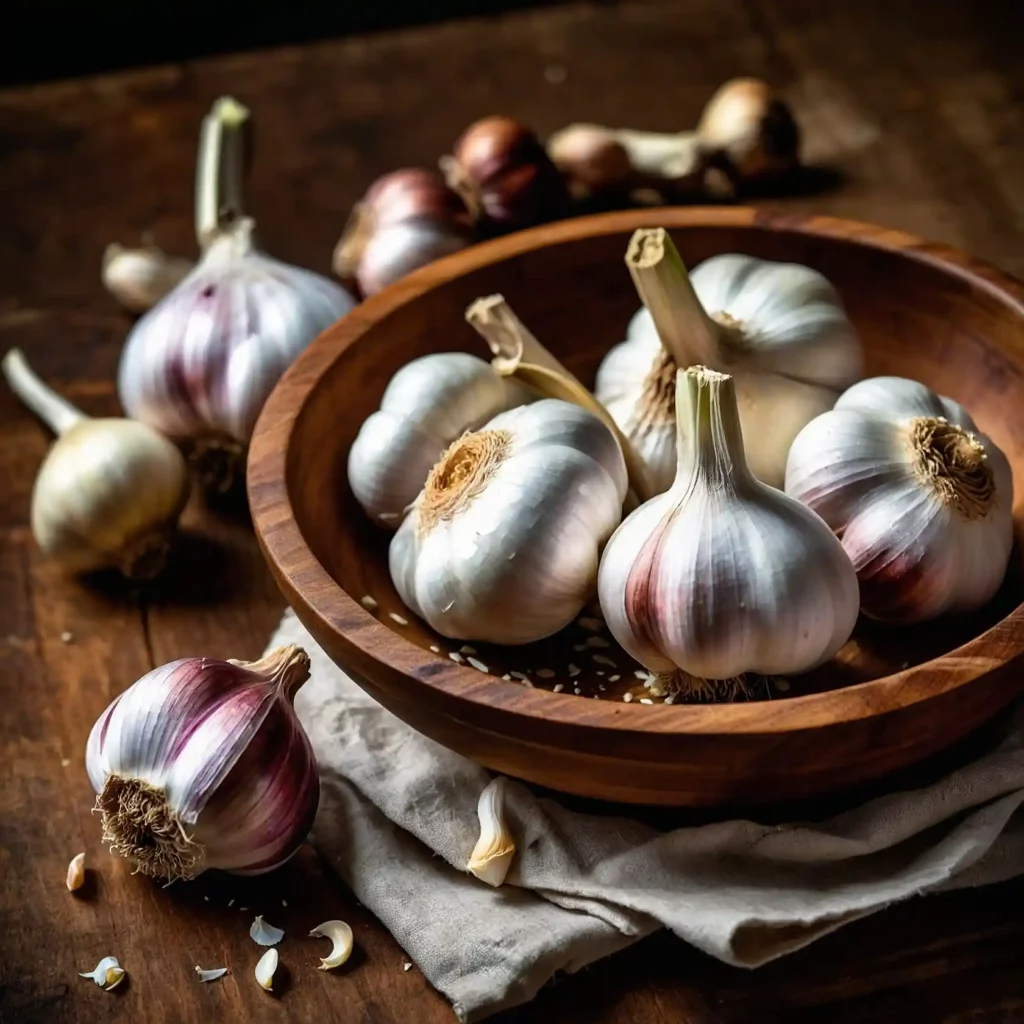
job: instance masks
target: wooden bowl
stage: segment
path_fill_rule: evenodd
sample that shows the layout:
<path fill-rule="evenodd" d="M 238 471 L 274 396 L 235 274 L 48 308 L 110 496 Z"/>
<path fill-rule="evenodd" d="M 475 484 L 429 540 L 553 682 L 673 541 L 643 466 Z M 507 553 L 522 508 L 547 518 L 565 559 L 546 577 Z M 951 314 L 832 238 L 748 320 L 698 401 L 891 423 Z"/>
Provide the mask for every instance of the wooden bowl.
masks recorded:
<path fill-rule="evenodd" d="M 386 553 L 390 535 L 368 523 L 346 484 L 347 449 L 395 371 L 416 356 L 450 349 L 488 353 L 462 317 L 467 304 L 482 295 L 500 291 L 531 329 L 586 382 L 610 346 L 619 341 L 638 302 L 623 260 L 628 238 L 637 227 L 667 226 L 689 267 L 714 254 L 734 251 L 813 266 L 835 283 L 865 342 L 868 375 L 891 374 L 915 378 L 963 403 L 1006 453 L 1024 491 L 1024 285 L 963 254 L 886 229 L 822 217 L 808 218 L 749 209 L 676 208 L 605 214 L 557 223 L 482 244 L 426 267 L 365 302 L 315 341 L 283 379 L 266 404 L 252 441 L 248 471 L 249 498 L 259 542 L 289 603 L 327 653 L 375 698 L 418 730 L 490 768 L 566 792 L 624 802 L 689 806 L 735 805 L 796 799 L 837 791 L 884 775 L 947 747 L 992 716 L 1024 686 L 1024 572 L 1018 543 L 1006 584 L 982 613 L 898 630 L 863 622 L 835 661 L 766 699 L 719 705 L 641 704 L 650 698 L 623 652 L 580 626 L 526 649 L 479 646 L 475 656 L 488 673 L 448 658 L 462 644 L 441 639 L 403 607 L 389 580 Z M 501 675 L 531 669 L 532 689 Z M 379 602 L 373 614 L 359 603 L 366 594 Z"/>

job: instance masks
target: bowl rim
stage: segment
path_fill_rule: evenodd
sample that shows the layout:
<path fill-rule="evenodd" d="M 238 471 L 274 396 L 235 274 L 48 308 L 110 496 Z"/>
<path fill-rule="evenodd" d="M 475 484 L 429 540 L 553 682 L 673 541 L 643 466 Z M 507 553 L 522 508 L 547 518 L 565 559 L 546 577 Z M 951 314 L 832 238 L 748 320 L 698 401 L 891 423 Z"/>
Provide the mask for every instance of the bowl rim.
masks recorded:
<path fill-rule="evenodd" d="M 295 425 L 308 398 L 335 360 L 372 326 L 417 297 L 466 273 L 543 247 L 647 227 L 686 228 L 742 227 L 823 237 L 894 253 L 937 268 L 986 292 L 1024 318 L 1024 284 L 987 263 L 944 244 L 927 242 L 907 233 L 862 222 L 761 207 L 661 207 L 589 215 L 560 221 L 479 243 L 421 268 L 363 302 L 314 340 L 287 371 L 263 407 L 250 443 L 247 479 L 249 505 L 259 545 L 285 597 L 301 620 L 335 636 L 356 661 L 372 662 L 408 686 L 425 686 L 439 692 L 456 718 L 461 701 L 497 714 L 584 730 L 676 735 L 739 734 L 782 734 L 854 722 L 938 698 L 1024 656 L 1024 602 L 974 639 L 947 653 L 895 673 L 845 687 L 773 701 L 771 715 L 756 715 L 757 702 L 710 704 L 644 705 L 634 702 L 603 702 L 612 713 L 594 717 L 592 701 L 586 701 L 588 714 L 580 716 L 580 696 L 517 686 L 514 703 L 508 701 L 510 683 L 423 648 L 374 616 L 338 584 L 310 549 L 296 521 L 287 484 L 287 469 Z"/>

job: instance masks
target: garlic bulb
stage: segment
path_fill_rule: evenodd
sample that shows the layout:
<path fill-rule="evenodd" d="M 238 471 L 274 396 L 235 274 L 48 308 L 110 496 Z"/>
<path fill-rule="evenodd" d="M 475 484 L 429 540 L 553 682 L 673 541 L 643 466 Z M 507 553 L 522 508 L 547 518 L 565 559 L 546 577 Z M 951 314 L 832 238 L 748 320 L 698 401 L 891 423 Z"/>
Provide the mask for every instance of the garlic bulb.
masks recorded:
<path fill-rule="evenodd" d="M 620 448 L 609 430 L 595 415 L 567 402 L 546 399 L 499 414 L 481 429 L 457 439 L 431 471 L 427 483 L 391 543 L 389 557 L 392 580 L 405 604 L 445 637 L 522 645 L 555 633 L 575 619 L 594 589 L 600 547 L 619 522 L 628 477 Z"/>
<path fill-rule="evenodd" d="M 243 453 L 258 415 L 271 389 L 300 352 L 324 329 L 352 309 L 354 301 L 341 287 L 321 276 L 270 258 L 256 247 L 253 220 L 242 215 L 240 202 L 242 149 L 248 112 L 233 100 L 221 98 L 203 123 L 197 178 L 197 235 L 204 251 L 197 267 L 169 294 L 135 324 L 126 341 L 119 370 L 117 390 L 128 414 L 183 442 L 209 488 L 226 491 L 240 471 Z"/>
<path fill-rule="evenodd" d="M 348 478 L 354 494 L 369 516 L 381 524 L 395 529 L 425 483 L 430 472 L 450 444 L 468 430 L 475 430 L 499 413 L 530 401 L 531 392 L 517 381 L 500 377 L 487 362 L 467 353 L 456 352 L 426 355 L 407 364 L 392 377 L 382 398 L 380 409 L 366 419 L 349 452 Z"/>
<path fill-rule="evenodd" d="M 759 480 L 782 487 L 788 450 L 793 438 L 808 421 L 832 407 L 841 390 L 858 378 L 862 365 L 859 339 L 830 283 L 819 273 L 804 266 L 771 262 L 734 254 L 712 257 L 688 274 L 670 237 L 663 229 L 636 231 L 625 257 L 644 306 L 630 323 L 626 341 L 613 348 L 599 368 L 594 391 L 643 458 L 656 493 L 670 486 L 675 474 L 674 380 L 676 370 L 698 363 L 733 375 L 749 468 Z"/>
<path fill-rule="evenodd" d="M 260 874 L 287 861 L 305 838 L 318 806 L 319 782 L 313 750 L 291 707 L 295 692 L 309 676 L 309 657 L 298 647 L 282 647 L 252 663 L 193 658 L 172 662 L 149 672 L 115 699 L 94 725 L 87 744 L 86 765 L 107 842 L 113 852 L 131 860 L 138 872 L 155 877 L 190 878 L 211 867 L 239 874 Z"/>
<path fill-rule="evenodd" d="M 128 249 L 116 243 L 110 243 L 104 252 L 102 260 L 102 282 L 109 293 L 123 306 L 131 312 L 145 312 L 179 284 L 193 269 L 194 263 L 179 257 L 170 256 L 151 243 L 136 249 Z"/>
<path fill-rule="evenodd" d="M 984 605 L 997 591 L 1005 575 L 1013 542 L 1013 482 L 1008 460 L 991 439 L 979 432 L 964 407 L 910 379 L 883 377 L 864 380 L 843 393 L 832 410 L 813 420 L 798 434 L 789 453 L 785 490 L 817 512 L 837 534 L 859 577 L 862 611 L 873 618 L 902 623 L 918 622 L 948 613 L 972 611 Z"/>
<path fill-rule="evenodd" d="M 34 538 L 43 551 L 77 573 L 115 567 L 128 577 L 142 580 L 154 576 L 163 567 L 172 535 L 189 496 L 190 485 L 186 463 L 178 449 L 158 432 L 141 423 L 121 418 L 90 419 L 52 391 L 32 372 L 20 350 L 12 349 L 3 359 L 2 370 L 14 393 L 58 435 L 38 472 L 33 489 L 30 518 Z"/>
<path fill-rule="evenodd" d="M 746 674 L 795 674 L 812 669 L 834 655 L 851 635 L 858 613 L 857 579 L 841 545 L 822 520 L 790 497 L 756 480 L 747 468 L 732 377 L 698 366 L 677 374 L 680 458 L 673 488 L 632 512 L 611 538 L 602 557 L 599 581 L 601 607 L 610 630 L 625 650 L 653 673 L 665 677 L 666 689 L 693 695 L 733 693 Z"/>

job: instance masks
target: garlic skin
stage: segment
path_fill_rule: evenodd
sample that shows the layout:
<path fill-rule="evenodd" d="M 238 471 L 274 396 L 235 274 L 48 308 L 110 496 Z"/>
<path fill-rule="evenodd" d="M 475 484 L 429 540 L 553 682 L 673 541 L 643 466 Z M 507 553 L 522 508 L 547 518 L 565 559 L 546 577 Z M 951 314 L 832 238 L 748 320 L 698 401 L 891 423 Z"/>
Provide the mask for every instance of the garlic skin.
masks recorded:
<path fill-rule="evenodd" d="M 807 422 L 832 407 L 840 392 L 860 376 L 862 364 L 861 343 L 833 288 L 821 274 L 801 265 L 776 263 L 735 254 L 712 256 L 688 275 L 671 239 L 663 229 L 642 229 L 633 234 L 626 260 L 645 306 L 631 319 L 625 341 L 611 350 L 596 373 L 595 394 L 643 458 L 656 494 L 670 486 L 675 474 L 676 454 L 674 403 L 675 371 L 698 363 L 734 376 L 748 466 L 761 481 L 782 488 L 790 443 Z"/>
<path fill-rule="evenodd" d="M 504 882 L 516 851 L 515 843 L 505 821 L 505 803 L 508 781 L 505 777 L 497 777 L 490 782 L 481 793 L 478 802 L 478 816 L 480 827 L 480 834 L 468 861 L 466 870 L 492 887 L 500 887 Z"/>
<path fill-rule="evenodd" d="M 329 920 L 313 928 L 309 933 L 309 937 L 323 937 L 332 940 L 332 949 L 328 956 L 321 959 L 319 970 L 330 970 L 342 965 L 349 959 L 354 947 L 354 941 L 352 929 L 346 922 L 339 920 Z"/>
<path fill-rule="evenodd" d="M 133 250 L 112 242 L 103 253 L 101 278 L 105 288 L 123 307 L 132 312 L 139 313 L 147 311 L 176 286 L 190 273 L 194 265 L 191 261 L 167 254 L 152 243 Z"/>
<path fill-rule="evenodd" d="M 432 470 L 425 486 L 390 544 L 389 561 L 392 580 L 406 605 L 442 635 L 457 639 L 521 645 L 550 635 L 569 624 L 582 609 L 594 588 L 600 547 L 618 523 L 627 489 L 627 474 L 621 450 L 609 429 L 595 415 L 567 402 L 547 399 L 503 413 L 455 442 Z"/>
<path fill-rule="evenodd" d="M 96 985 L 106 991 L 110 991 L 117 987 L 126 977 L 126 972 L 121 967 L 117 958 L 112 956 L 102 958 L 92 972 L 80 972 L 79 976 L 93 980 Z"/>
<path fill-rule="evenodd" d="M 258 249 L 253 220 L 243 214 L 241 195 L 249 112 L 230 97 L 221 97 L 204 120 L 200 137 L 196 192 L 196 235 L 203 252 L 198 264 L 181 283 L 135 324 L 126 340 L 118 372 L 118 394 L 127 414 L 180 441 L 195 461 L 206 490 L 227 491 L 242 472 L 245 447 L 264 402 L 282 374 L 318 334 L 352 309 L 355 301 L 339 285 L 318 274 L 275 260 Z"/>
<path fill-rule="evenodd" d="M 858 582 L 841 545 L 823 521 L 803 505 L 755 479 L 747 468 L 732 378 L 701 366 L 678 373 L 677 394 L 680 446 L 689 448 L 678 459 L 678 475 L 671 489 L 640 507 L 624 521 L 604 549 L 599 578 L 600 603 L 609 629 L 624 649 L 675 692 L 696 696 L 731 694 L 746 674 L 783 675 L 805 672 L 830 659 L 850 637 L 858 614 Z"/>
<path fill-rule="evenodd" d="M 425 355 L 405 365 L 391 379 L 382 398 L 380 409 L 366 419 L 351 447 L 348 460 L 348 479 L 354 494 L 372 520 L 394 530 L 426 482 L 430 471 L 450 444 L 467 431 L 475 430 L 498 414 L 528 402 L 533 397 L 528 389 L 514 380 L 500 377 L 487 362 L 467 353 L 456 352 Z"/>
<path fill-rule="evenodd" d="M 188 500 L 190 483 L 187 466 L 179 450 L 157 431 L 139 422 L 118 418 L 90 419 L 55 393 L 32 372 L 20 349 L 8 351 L 0 366 L 14 393 L 58 435 L 37 474 L 33 489 L 30 516 L 33 535 L 40 549 L 72 571 L 83 573 L 114 567 L 131 579 L 149 579 L 162 569 L 177 522 Z"/>
<path fill-rule="evenodd" d="M 786 492 L 817 512 L 839 536 L 860 580 L 862 612 L 872 618 L 906 624 L 979 609 L 995 595 L 1005 575 L 1013 543 L 1013 480 L 1007 457 L 989 437 L 979 432 L 971 416 L 958 402 L 937 394 L 914 380 L 881 376 L 857 383 L 840 397 L 833 410 L 811 421 L 794 440 L 787 463 Z"/>
<path fill-rule="evenodd" d="M 304 840 L 317 809 L 320 785 L 312 748 L 291 707 L 296 689 L 309 677 L 309 658 L 299 647 L 283 647 L 250 664 L 195 658 L 174 661 L 147 674 L 116 698 L 94 725 L 87 744 L 86 765 L 107 842 L 113 852 L 131 860 L 139 873 L 170 879 L 191 878 L 212 867 L 242 875 L 265 873 L 287 860 Z"/>

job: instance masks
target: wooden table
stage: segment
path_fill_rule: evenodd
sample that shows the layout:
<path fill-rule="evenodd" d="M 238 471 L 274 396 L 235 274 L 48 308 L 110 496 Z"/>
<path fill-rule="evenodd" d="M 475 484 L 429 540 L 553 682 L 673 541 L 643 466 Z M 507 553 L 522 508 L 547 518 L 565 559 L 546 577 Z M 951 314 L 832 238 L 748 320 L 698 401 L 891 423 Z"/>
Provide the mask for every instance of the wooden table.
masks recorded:
<path fill-rule="evenodd" d="M 195 252 L 191 231 L 192 164 L 198 121 L 213 97 L 229 91 L 254 109 L 260 142 L 250 198 L 268 252 L 324 271 L 350 205 L 376 175 L 400 165 L 432 162 L 473 118 L 500 110 L 528 120 L 543 135 L 574 119 L 668 130 L 692 125 L 713 87 L 736 73 L 760 74 L 781 86 L 806 129 L 808 159 L 840 169 L 844 180 L 833 191 L 781 201 L 792 207 L 875 221 L 961 246 L 1024 276 L 1024 120 L 1020 4 L 878 0 L 828 5 L 808 0 L 689 0 L 569 6 L 9 91 L 0 96 L 0 349 L 19 344 L 41 372 L 90 413 L 115 411 L 114 370 L 128 320 L 98 286 L 99 255 L 110 240 L 132 243 L 148 230 L 170 251 Z M 289 867 L 258 883 L 215 877 L 165 890 L 131 874 L 102 850 L 82 761 L 88 728 L 112 696 L 152 666 L 186 654 L 244 658 L 260 652 L 283 608 L 246 525 L 189 512 L 189 534 L 169 575 L 149 590 L 71 580 L 36 552 L 26 524 L 32 478 L 48 442 L 40 426 L 3 390 L 0 394 L 0 743 L 5 773 L 0 798 L 0 1018 L 3 1022 L 281 1020 L 447 1023 L 453 1014 L 381 927 L 305 848 Z M 535 1004 L 499 1018 L 510 1024 L 858 1021 L 1024 1021 L 1024 921 L 1010 908 L 1024 897 L 1023 881 L 903 904 L 753 974 L 723 966 L 664 934 L 544 991 Z M 296 936 L 329 916 L 352 921 L 359 950 L 352 968 L 329 975 L 315 971 L 317 944 L 296 942 L 287 952 L 292 978 L 274 998 L 255 987 L 248 925 L 257 911 Z M 130 983 L 108 995 L 75 974 L 117 954 L 129 971 Z M 66 861 L 85 848 L 95 871 L 83 899 L 63 890 Z M 192 965 L 231 967 L 219 984 L 198 985 Z"/>

